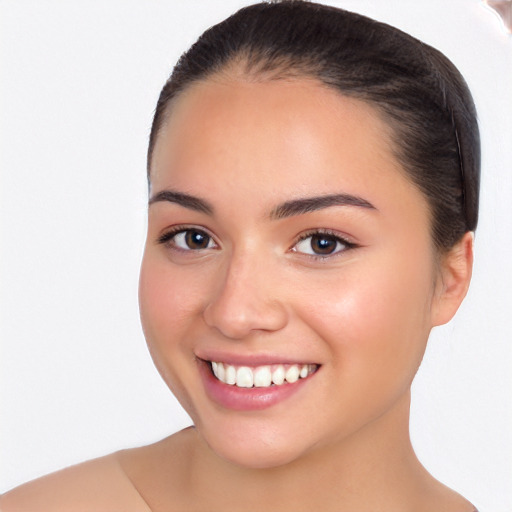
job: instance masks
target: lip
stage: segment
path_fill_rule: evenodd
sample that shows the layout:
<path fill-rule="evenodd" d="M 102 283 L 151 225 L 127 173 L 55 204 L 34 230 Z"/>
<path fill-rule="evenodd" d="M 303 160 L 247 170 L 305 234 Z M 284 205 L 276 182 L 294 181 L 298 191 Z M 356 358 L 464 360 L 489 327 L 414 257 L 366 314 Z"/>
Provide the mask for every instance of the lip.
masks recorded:
<path fill-rule="evenodd" d="M 198 359 L 205 361 L 213 361 L 225 363 L 235 366 L 242 366 L 255 367 L 267 365 L 274 365 L 279 364 L 288 365 L 299 364 L 297 365 L 308 364 L 315 364 L 315 361 L 296 359 L 291 359 L 290 357 L 277 355 L 259 353 L 254 355 L 226 353 L 219 351 L 198 352 L 195 354 Z"/>
<path fill-rule="evenodd" d="M 208 361 L 199 358 L 197 359 L 199 371 L 207 396 L 214 402 L 224 408 L 241 411 L 253 411 L 266 409 L 275 405 L 285 400 L 307 385 L 317 372 L 304 379 L 300 379 L 291 384 L 287 383 L 277 386 L 245 388 L 240 388 L 234 385 L 229 385 L 220 381 L 213 375 Z M 228 360 L 218 359 L 229 364 L 237 364 L 251 366 L 259 366 L 267 363 L 258 358 L 257 362 L 253 358 L 249 363 L 245 357 L 243 362 L 238 358 L 228 358 Z"/>

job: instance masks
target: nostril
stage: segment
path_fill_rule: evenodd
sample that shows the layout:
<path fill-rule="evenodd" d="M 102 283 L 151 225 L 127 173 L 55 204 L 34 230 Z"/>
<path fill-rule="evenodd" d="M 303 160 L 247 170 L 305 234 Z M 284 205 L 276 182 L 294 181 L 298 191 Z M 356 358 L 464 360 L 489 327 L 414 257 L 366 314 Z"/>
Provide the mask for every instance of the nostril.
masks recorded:
<path fill-rule="evenodd" d="M 285 307 L 275 301 L 267 302 L 263 300 L 258 300 L 255 296 L 235 299 L 225 295 L 212 302 L 204 309 L 203 315 L 205 322 L 209 327 L 217 329 L 225 336 L 232 339 L 242 339 L 248 335 L 253 331 L 275 331 L 281 329 L 287 324 L 288 316 Z"/>

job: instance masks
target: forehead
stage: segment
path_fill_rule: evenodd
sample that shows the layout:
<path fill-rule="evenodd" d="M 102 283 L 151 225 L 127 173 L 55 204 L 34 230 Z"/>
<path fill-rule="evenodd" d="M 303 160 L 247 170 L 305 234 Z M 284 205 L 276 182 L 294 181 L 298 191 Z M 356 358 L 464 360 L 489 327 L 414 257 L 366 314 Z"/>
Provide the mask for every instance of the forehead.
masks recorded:
<path fill-rule="evenodd" d="M 365 139 L 377 150 L 387 153 L 390 148 L 391 129 L 383 120 L 376 109 L 364 101 L 349 97 L 315 80 L 306 78 L 256 81 L 248 81 L 241 78 L 218 78 L 191 84 L 170 103 L 157 143 L 167 138 L 167 146 L 171 138 L 176 141 L 201 136 L 202 142 L 209 140 L 218 144 L 240 139 L 249 132 L 250 138 L 265 143 L 268 151 L 275 145 L 301 137 L 303 142 L 323 139 L 327 147 L 331 142 L 338 146 L 347 136 L 347 131 L 361 142 Z"/>
<path fill-rule="evenodd" d="M 383 120 L 375 108 L 362 101 L 347 97 L 315 81 L 304 79 L 255 82 L 219 79 L 200 82 L 188 88 L 174 100 L 155 145 L 151 171 L 152 189 L 175 188 L 198 195 L 223 196 L 227 188 L 238 195 L 259 193 L 261 203 L 268 199 L 269 203 L 285 200 L 292 196 L 345 192 L 361 196 L 377 196 L 371 203 L 379 202 L 379 197 L 411 189 L 413 194 L 420 194 L 404 175 L 403 170 L 394 155 L 391 140 L 391 129 Z"/>

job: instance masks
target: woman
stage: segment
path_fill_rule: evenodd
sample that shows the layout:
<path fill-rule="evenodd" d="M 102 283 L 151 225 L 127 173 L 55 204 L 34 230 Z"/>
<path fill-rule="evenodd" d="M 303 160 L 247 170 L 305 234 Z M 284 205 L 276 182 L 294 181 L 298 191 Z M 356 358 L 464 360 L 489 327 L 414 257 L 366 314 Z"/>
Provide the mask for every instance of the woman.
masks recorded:
<path fill-rule="evenodd" d="M 159 97 L 148 150 L 149 205 L 148 237 L 140 277 L 141 317 L 148 345 L 160 374 L 194 421 L 194 426 L 148 447 L 121 452 L 39 480 L 4 495 L 1 510 L 238 510 L 398 510 L 472 512 L 475 508 L 464 498 L 435 480 L 418 462 L 409 440 L 410 385 L 421 361 L 431 328 L 449 322 L 466 294 L 472 271 L 473 237 L 478 215 L 479 139 L 473 102 L 464 81 L 452 64 L 438 52 L 395 29 L 351 13 L 306 2 L 284 2 L 247 7 L 205 33 L 181 59 Z"/>

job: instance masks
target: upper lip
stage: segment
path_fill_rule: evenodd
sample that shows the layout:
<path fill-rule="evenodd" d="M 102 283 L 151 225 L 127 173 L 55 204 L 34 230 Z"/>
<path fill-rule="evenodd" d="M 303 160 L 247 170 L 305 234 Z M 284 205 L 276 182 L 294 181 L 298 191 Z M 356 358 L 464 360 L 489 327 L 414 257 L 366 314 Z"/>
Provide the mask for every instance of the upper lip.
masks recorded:
<path fill-rule="evenodd" d="M 308 358 L 299 358 L 286 356 L 275 354 L 238 354 L 215 351 L 204 351 L 198 350 L 195 355 L 198 358 L 205 361 L 226 363 L 235 366 L 246 366 L 253 367 L 276 364 L 299 364 L 319 364 Z"/>

